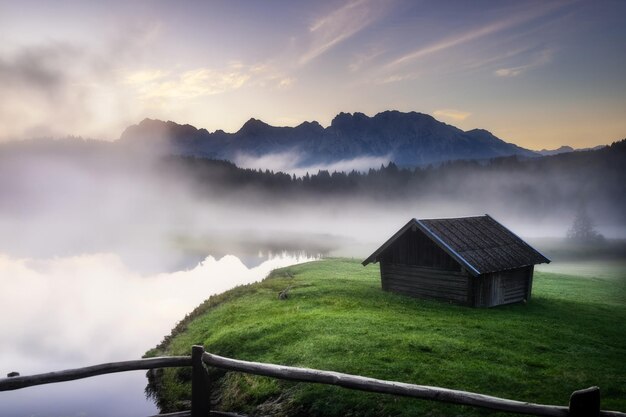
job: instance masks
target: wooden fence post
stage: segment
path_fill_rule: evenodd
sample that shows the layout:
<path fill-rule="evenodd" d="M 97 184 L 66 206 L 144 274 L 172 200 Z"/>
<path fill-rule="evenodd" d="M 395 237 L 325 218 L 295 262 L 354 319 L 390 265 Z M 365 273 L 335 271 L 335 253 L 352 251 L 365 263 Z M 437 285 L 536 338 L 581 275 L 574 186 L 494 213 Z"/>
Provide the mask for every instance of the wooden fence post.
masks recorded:
<path fill-rule="evenodd" d="M 586 389 L 578 390 L 572 393 L 569 403 L 569 417 L 599 417 L 600 413 L 600 389 L 594 386 Z"/>
<path fill-rule="evenodd" d="M 208 417 L 210 412 L 210 383 L 207 371 L 202 361 L 202 356 L 204 352 L 203 346 L 194 345 L 192 348 L 192 389 L 191 412 L 191 417 Z"/>

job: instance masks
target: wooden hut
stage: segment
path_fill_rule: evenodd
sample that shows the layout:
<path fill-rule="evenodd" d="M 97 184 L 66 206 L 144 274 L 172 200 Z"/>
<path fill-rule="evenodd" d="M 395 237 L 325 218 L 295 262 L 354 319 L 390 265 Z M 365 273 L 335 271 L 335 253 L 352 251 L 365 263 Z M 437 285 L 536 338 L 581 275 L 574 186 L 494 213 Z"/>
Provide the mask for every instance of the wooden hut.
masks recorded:
<path fill-rule="evenodd" d="M 488 307 L 531 300 L 534 265 L 551 261 L 488 215 L 474 217 L 438 219 L 411 220 L 363 262 L 363 266 L 379 261 L 381 274 L 382 289 L 417 297 L 443 300 L 475 307 Z"/>

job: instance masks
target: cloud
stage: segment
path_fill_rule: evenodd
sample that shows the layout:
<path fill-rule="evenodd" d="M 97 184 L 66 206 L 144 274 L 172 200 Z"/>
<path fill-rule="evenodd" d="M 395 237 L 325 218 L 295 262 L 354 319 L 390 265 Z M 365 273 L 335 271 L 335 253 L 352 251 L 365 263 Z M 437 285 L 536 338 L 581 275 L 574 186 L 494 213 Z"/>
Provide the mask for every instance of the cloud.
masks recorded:
<path fill-rule="evenodd" d="M 152 70 L 142 70 L 129 73 L 125 75 L 125 82 L 132 85 L 139 85 L 158 81 L 169 75 L 170 73 L 162 70 L 154 69 Z"/>
<path fill-rule="evenodd" d="M 285 77 L 287 78 L 282 78 L 278 83 L 278 88 L 285 89 L 290 87 L 296 82 L 296 78 L 292 77 Z"/>
<path fill-rule="evenodd" d="M 346 40 L 363 30 L 381 17 L 387 2 L 367 0 L 355 0 L 349 2 L 342 7 L 316 20 L 309 28 L 310 44 L 308 50 L 301 55 L 298 61 L 300 65 L 306 64 Z"/>
<path fill-rule="evenodd" d="M 440 110 L 435 110 L 433 113 L 434 116 L 443 118 L 452 119 L 456 121 L 460 121 L 464 120 L 471 115 L 471 113 L 457 110 L 453 109 L 442 109 Z"/>
<path fill-rule="evenodd" d="M 256 169 L 269 169 L 275 172 L 282 172 L 298 176 L 302 176 L 308 174 L 315 174 L 322 169 L 331 172 L 350 172 L 354 170 L 362 172 L 369 170 L 371 168 L 379 168 L 382 164 L 386 164 L 391 160 L 390 156 L 372 157 L 359 157 L 351 159 L 347 159 L 326 163 L 302 165 L 303 155 L 297 152 L 293 151 L 291 152 L 275 153 L 259 156 L 255 156 L 244 154 L 237 155 L 234 159 L 236 165 L 243 168 Z"/>
<path fill-rule="evenodd" d="M 134 89 L 139 98 L 144 101 L 171 99 L 179 99 L 183 100 L 226 93 L 237 90 L 245 86 L 274 87 L 282 89 L 291 87 L 296 81 L 295 77 L 290 77 L 266 64 L 246 65 L 240 62 L 232 62 L 225 68 L 220 69 L 204 67 L 180 72 L 167 71 L 158 69 L 146 69 L 129 72 L 123 75 L 122 82 Z"/>
<path fill-rule="evenodd" d="M 543 49 L 540 53 L 535 55 L 528 64 L 521 65 L 513 67 L 500 68 L 494 71 L 494 75 L 499 77 L 510 78 L 518 76 L 527 71 L 547 64 L 552 60 L 553 51 L 550 49 Z"/>
<path fill-rule="evenodd" d="M 386 84 L 404 81 L 408 80 L 412 80 L 418 78 L 419 74 L 420 73 L 414 72 L 408 72 L 410 73 L 400 74 L 394 74 L 390 75 L 378 80 L 377 83 L 380 84 Z"/>
<path fill-rule="evenodd" d="M 499 69 L 495 71 L 494 70 L 494 75 L 498 76 L 499 77 L 514 77 L 522 73 L 527 67 L 525 66 L 519 66 L 521 67 L 505 68 Z"/>
<path fill-rule="evenodd" d="M 233 61 L 223 66 L 202 66 L 182 68 L 173 63 L 145 66 L 143 62 L 147 55 L 151 54 L 160 38 L 160 24 L 148 24 L 123 29 L 128 39 L 116 36 L 102 40 L 100 44 L 89 44 L 81 39 L 71 42 L 42 42 L 0 51 L 0 83 L 2 90 L 0 97 L 0 141 L 38 137 L 60 137 L 72 135 L 103 139 L 114 139 L 131 123 L 146 116 L 170 118 L 180 114 L 198 114 L 199 110 L 184 103 L 198 98 L 213 96 L 250 87 L 286 90 L 296 85 L 298 79 L 273 65 L 271 61 L 252 63 Z"/>
<path fill-rule="evenodd" d="M 174 74 L 159 70 L 143 70 L 127 74 L 124 78 L 124 82 L 134 88 L 140 98 L 144 100 L 161 99 L 186 99 L 223 93 L 241 88 L 252 76 L 236 65 L 222 70 L 207 68 L 199 68 Z"/>
<path fill-rule="evenodd" d="M 0 124 L 3 128 L 0 134 L 0 140 L 16 139 L 40 136 L 64 136 L 69 134 L 89 136 L 99 138 L 111 138 L 132 120 L 140 111 L 124 89 L 117 85 L 119 68 L 130 63 L 135 63 L 144 52 L 156 33 L 154 26 L 129 30 L 132 35 L 122 42 L 118 39 L 111 39 L 100 45 L 88 45 L 84 43 L 46 41 L 17 47 L 11 52 L 0 52 L 0 83 L 2 90 L 0 97 Z M 145 78 L 158 74 L 141 74 Z"/>
<path fill-rule="evenodd" d="M 127 99 L 123 93 L 112 88 L 113 74 L 101 69 L 98 65 L 100 59 L 95 57 L 87 50 L 77 46 L 64 43 L 50 43 L 24 47 L 11 54 L 0 55 L 0 83 L 2 90 L 0 97 L 0 123 L 3 127 L 0 140 L 38 136 L 64 136 L 70 134 L 78 134 L 99 136 L 110 130 L 112 121 L 118 122 L 128 116 L 126 103 Z"/>
<path fill-rule="evenodd" d="M 464 69 L 472 70 L 473 69 L 481 69 L 487 67 L 492 67 L 495 62 L 503 61 L 528 52 L 532 48 L 528 46 L 523 46 L 525 47 L 514 49 L 509 49 L 503 53 L 491 56 L 484 58 L 477 57 L 473 57 L 463 65 L 461 67 Z"/>
<path fill-rule="evenodd" d="M 432 44 L 414 50 L 409 53 L 402 56 L 387 64 L 385 68 L 394 68 L 428 55 L 448 49 L 468 42 L 504 29 L 511 26 L 519 19 L 509 19 L 502 21 L 496 22 L 486 26 L 466 32 L 457 36 L 444 39 Z"/>
<path fill-rule="evenodd" d="M 564 4 L 555 3 L 545 7 L 538 7 L 526 12 L 519 12 L 512 17 L 494 21 L 486 25 L 481 26 L 451 37 L 445 38 L 431 44 L 416 49 L 392 61 L 385 65 L 385 69 L 393 69 L 432 54 L 444 51 L 448 49 L 462 45 L 480 38 L 500 32 L 511 28 L 554 11 L 556 9 L 564 6 Z"/>
<path fill-rule="evenodd" d="M 353 61 L 349 64 L 348 68 L 351 72 L 355 72 L 360 70 L 363 66 L 369 63 L 377 57 L 383 53 L 383 49 L 379 47 L 375 47 L 364 53 L 359 53 L 354 55 Z"/>
<path fill-rule="evenodd" d="M 0 57 L 0 84 L 7 87 L 18 84 L 22 87 L 28 87 L 35 88 L 45 94 L 55 95 L 65 87 L 68 81 L 67 71 L 64 71 L 63 64 L 69 60 L 79 59 L 82 54 L 81 50 L 68 44 L 55 43 L 48 45 L 42 45 L 20 49 L 12 58 Z"/>

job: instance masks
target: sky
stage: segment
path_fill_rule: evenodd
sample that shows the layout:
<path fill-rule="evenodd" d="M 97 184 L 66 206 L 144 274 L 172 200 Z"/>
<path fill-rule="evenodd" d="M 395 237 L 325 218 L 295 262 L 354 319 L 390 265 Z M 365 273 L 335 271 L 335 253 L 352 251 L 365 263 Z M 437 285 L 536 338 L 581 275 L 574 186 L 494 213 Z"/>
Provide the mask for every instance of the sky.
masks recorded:
<path fill-rule="evenodd" d="M 626 138 L 626 1 L 445 1 L 389 0 L 307 1 L 280 0 L 248 1 L 134 0 L 130 1 L 46 0 L 0 1 L 0 140 L 74 135 L 115 141 L 126 127 L 149 117 L 234 133 L 252 116 L 273 125 L 292 126 L 315 119 L 326 127 L 338 112 L 362 112 L 371 116 L 383 110 L 415 111 L 430 114 L 439 120 L 466 130 L 483 127 L 503 139 L 531 149 L 554 148 L 565 144 L 585 148 Z"/>

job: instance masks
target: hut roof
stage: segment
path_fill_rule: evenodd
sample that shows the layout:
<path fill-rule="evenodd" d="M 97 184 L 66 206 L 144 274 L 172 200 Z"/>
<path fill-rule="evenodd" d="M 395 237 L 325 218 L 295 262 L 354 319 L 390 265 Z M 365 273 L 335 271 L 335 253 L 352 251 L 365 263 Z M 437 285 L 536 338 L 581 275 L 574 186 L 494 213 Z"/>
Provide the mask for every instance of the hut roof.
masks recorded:
<path fill-rule="evenodd" d="M 436 219 L 412 219 L 401 229 L 364 261 L 363 265 L 378 261 L 379 255 L 399 237 L 411 227 L 416 227 L 475 276 L 487 273 L 542 263 L 550 263 L 549 259 L 544 256 L 508 229 L 487 214 L 482 216 L 458 218 Z"/>

